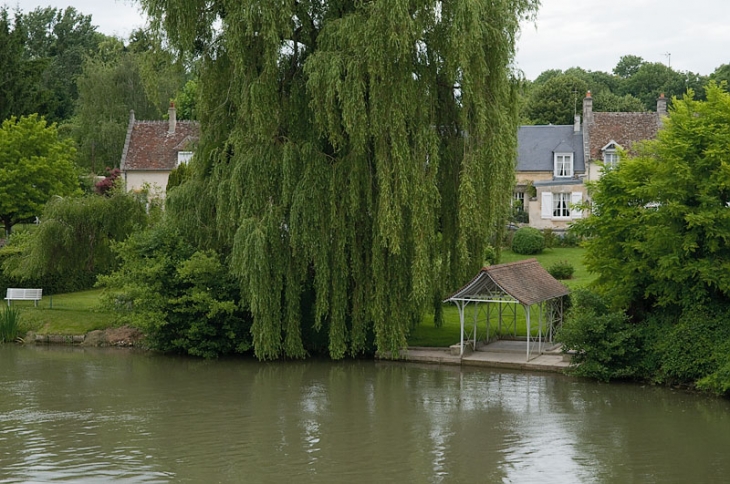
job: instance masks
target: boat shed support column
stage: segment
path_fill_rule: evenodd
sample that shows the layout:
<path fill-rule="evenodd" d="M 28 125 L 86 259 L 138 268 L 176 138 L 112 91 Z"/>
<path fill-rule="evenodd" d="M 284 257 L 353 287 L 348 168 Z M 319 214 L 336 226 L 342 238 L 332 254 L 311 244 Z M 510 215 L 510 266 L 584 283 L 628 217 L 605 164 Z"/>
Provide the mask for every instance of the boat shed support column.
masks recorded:
<path fill-rule="evenodd" d="M 526 316 L 526 326 L 527 330 L 526 343 L 527 347 L 526 348 L 526 361 L 529 361 L 530 357 L 531 330 L 530 310 L 530 306 L 523 304 L 523 308 L 525 312 Z"/>
<path fill-rule="evenodd" d="M 456 303 L 459 311 L 460 323 L 460 357 L 463 357 L 464 351 L 464 308 L 466 304 L 464 301 L 457 301 Z"/>

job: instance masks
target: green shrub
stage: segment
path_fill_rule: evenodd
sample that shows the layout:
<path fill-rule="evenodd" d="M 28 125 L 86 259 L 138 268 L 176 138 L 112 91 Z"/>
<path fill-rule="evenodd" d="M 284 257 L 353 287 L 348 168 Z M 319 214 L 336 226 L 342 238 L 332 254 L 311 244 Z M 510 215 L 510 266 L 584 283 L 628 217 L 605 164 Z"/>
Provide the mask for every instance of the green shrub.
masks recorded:
<path fill-rule="evenodd" d="M 485 253 L 484 258 L 485 264 L 489 265 L 493 265 L 498 263 L 498 255 L 496 249 L 491 245 L 487 245 L 485 249 Z"/>
<path fill-rule="evenodd" d="M 571 230 L 567 230 L 562 236 L 558 238 L 556 242 L 556 246 L 568 248 L 573 247 L 578 247 L 583 239 Z"/>
<path fill-rule="evenodd" d="M 19 334 L 20 318 L 20 311 L 12 307 L 6 307 L 0 317 L 0 343 L 7 342 L 11 342 L 16 340 Z"/>
<path fill-rule="evenodd" d="M 512 250 L 516 253 L 526 255 L 538 254 L 545 248 L 545 242 L 543 234 L 537 229 L 530 227 L 522 227 L 515 232 L 512 242 Z"/>
<path fill-rule="evenodd" d="M 572 372 L 577 375 L 608 381 L 614 379 L 628 379 L 642 376 L 644 339 L 639 326 L 632 323 L 623 311 L 612 311 L 603 297 L 586 289 L 579 289 L 573 292 L 573 305 L 568 312 L 565 322 L 556 335 L 557 340 L 563 344 L 563 351 L 575 353 L 572 360 Z"/>
<path fill-rule="evenodd" d="M 691 385 L 705 377 L 718 371 L 727 359 L 730 340 L 730 326 L 727 321 L 730 316 L 727 311 L 715 311 L 703 309 L 689 309 L 682 312 L 677 322 L 675 316 L 669 313 L 665 319 L 671 321 L 656 336 L 660 336 L 656 349 L 659 356 L 659 380 L 670 384 Z"/>
<path fill-rule="evenodd" d="M 542 229 L 542 233 L 544 238 L 544 248 L 552 248 L 558 245 L 559 237 L 551 228 Z"/>
<path fill-rule="evenodd" d="M 556 279 L 561 280 L 571 279 L 575 271 L 574 267 L 568 260 L 563 260 L 555 263 L 547 268 L 548 273 Z"/>
<path fill-rule="evenodd" d="M 166 352 L 184 353 L 209 358 L 232 353 L 243 353 L 250 349 L 251 316 L 241 305 L 239 287 L 222 262 L 221 258 L 215 251 L 197 251 L 181 233 L 165 223 L 156 227 L 135 233 L 124 242 L 115 245 L 115 249 L 123 262 L 117 271 L 99 278 L 99 285 L 107 288 L 102 301 L 106 308 L 117 311 L 121 320 L 142 330 L 152 348 Z"/>
<path fill-rule="evenodd" d="M 730 356 L 727 356 L 723 366 L 711 374 L 701 379 L 697 382 L 697 388 L 701 390 L 710 392 L 722 396 L 726 396 L 730 394 Z"/>

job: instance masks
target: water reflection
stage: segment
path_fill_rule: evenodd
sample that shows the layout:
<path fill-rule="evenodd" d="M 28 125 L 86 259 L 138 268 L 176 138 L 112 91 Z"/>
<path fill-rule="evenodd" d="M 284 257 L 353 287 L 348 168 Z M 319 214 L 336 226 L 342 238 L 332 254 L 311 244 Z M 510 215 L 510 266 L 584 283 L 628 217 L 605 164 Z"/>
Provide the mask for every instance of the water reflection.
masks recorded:
<path fill-rule="evenodd" d="M 333 363 L 322 361 L 270 363 L 242 360 L 208 362 L 115 350 L 111 351 L 4 346 L 0 348 L 0 483 L 68 481 L 79 482 L 347 482 L 351 484 L 371 482 L 721 482 L 730 472 L 725 450 L 730 443 L 730 403 L 657 388 L 628 385 L 603 385 L 550 374 L 543 375 L 392 363 L 355 362 Z"/>

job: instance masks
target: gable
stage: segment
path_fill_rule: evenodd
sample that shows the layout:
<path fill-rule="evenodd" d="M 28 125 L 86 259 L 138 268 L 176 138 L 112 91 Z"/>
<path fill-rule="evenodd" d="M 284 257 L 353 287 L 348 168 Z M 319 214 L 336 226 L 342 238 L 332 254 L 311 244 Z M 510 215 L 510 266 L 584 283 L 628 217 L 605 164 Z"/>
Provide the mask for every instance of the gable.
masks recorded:
<path fill-rule="evenodd" d="M 169 123 L 165 121 L 133 121 L 129 128 L 127 141 L 121 162 L 122 171 L 171 171 L 177 166 L 178 152 L 183 151 L 190 151 L 199 137 L 200 128 L 198 122 L 188 121 L 176 121 L 174 134 L 169 132 Z"/>

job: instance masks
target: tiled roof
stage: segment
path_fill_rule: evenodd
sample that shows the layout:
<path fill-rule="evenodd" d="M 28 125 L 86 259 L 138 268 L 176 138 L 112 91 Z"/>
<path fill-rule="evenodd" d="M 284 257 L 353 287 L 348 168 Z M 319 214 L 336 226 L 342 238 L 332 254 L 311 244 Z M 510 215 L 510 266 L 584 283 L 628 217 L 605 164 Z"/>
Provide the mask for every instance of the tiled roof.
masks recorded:
<path fill-rule="evenodd" d="M 589 146 L 591 160 L 599 160 L 603 158 L 601 149 L 612 140 L 631 153 L 634 144 L 639 141 L 656 138 L 657 133 L 660 126 L 660 115 L 652 112 L 645 113 L 633 112 L 593 112 L 593 123 L 589 126 L 590 131 Z"/>
<path fill-rule="evenodd" d="M 481 300 L 490 299 L 496 293 L 500 292 L 510 296 L 522 304 L 530 305 L 570 294 L 568 288 L 550 275 L 539 263 L 535 258 L 521 261 L 485 267 L 467 284 L 453 294 L 445 301 L 462 300 Z"/>
<path fill-rule="evenodd" d="M 200 135 L 200 128 L 199 123 L 192 121 L 176 121 L 174 133 L 169 133 L 169 121 L 142 121 L 132 120 L 128 130 L 127 137 L 121 161 L 121 171 L 145 170 L 152 171 L 170 171 L 177 166 L 177 152 L 182 151 L 190 151 Z"/>
<path fill-rule="evenodd" d="M 585 171 L 583 143 L 583 135 L 581 131 L 575 132 L 573 125 L 538 125 L 534 126 L 521 126 L 518 130 L 518 153 L 516 171 L 548 171 L 552 173 L 554 168 L 554 152 L 574 152 L 574 171 L 580 173 Z"/>

